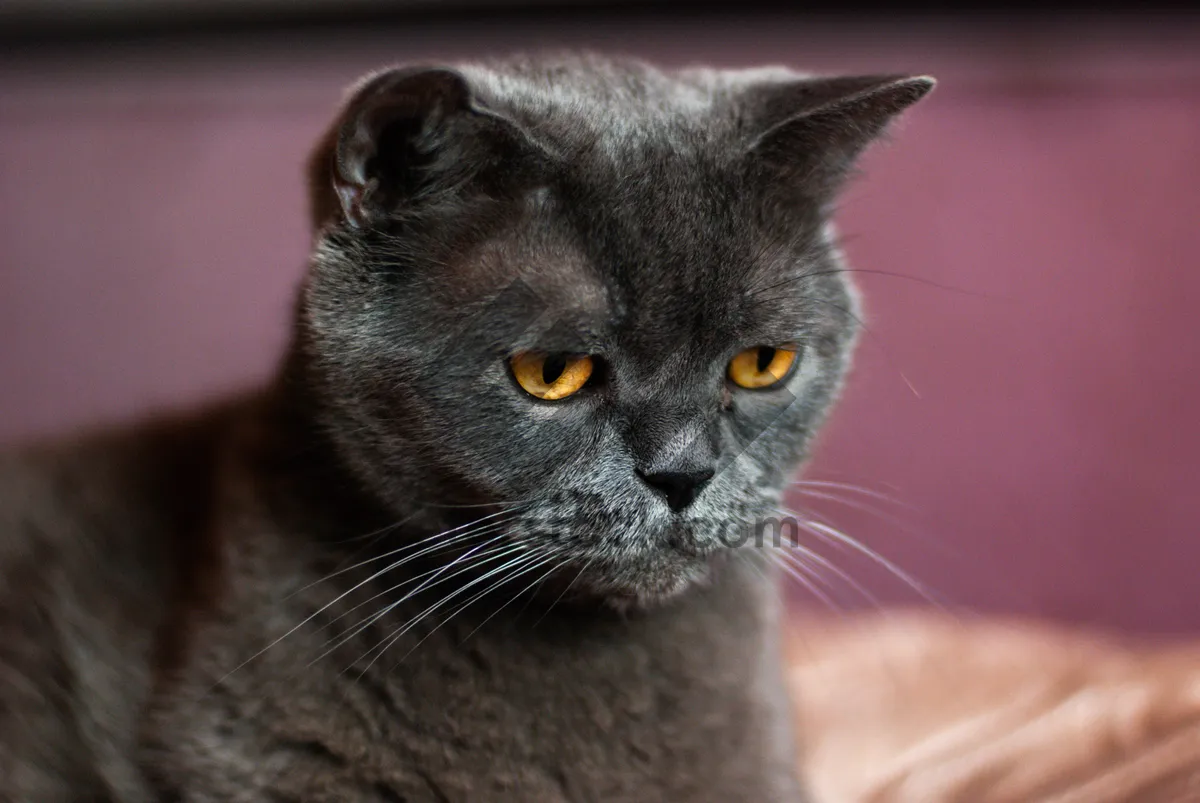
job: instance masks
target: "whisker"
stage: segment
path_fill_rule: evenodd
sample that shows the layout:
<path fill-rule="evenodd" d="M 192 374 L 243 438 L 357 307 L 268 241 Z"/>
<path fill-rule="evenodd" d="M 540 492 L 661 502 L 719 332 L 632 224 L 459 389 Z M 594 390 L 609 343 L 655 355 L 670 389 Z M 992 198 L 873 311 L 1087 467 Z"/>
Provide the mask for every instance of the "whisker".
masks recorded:
<path fill-rule="evenodd" d="M 445 549 L 468 538 L 475 538 L 503 528 L 503 523 L 493 523 L 474 531 L 465 532 L 428 547 L 394 562 L 359 582 L 316 611 L 278 639 L 274 643 L 285 638 L 324 611 L 358 589 L 380 577 L 397 569 L 402 566 L 427 554 Z M 469 554 L 503 537 L 502 533 L 469 550 Z M 445 566 L 434 571 L 443 571 Z M 346 571 L 356 567 L 349 567 Z"/>
<path fill-rule="evenodd" d="M 541 584 L 549 577 L 552 572 L 547 572 L 540 580 L 536 581 L 537 587 L 533 593 L 529 594 L 521 608 L 517 613 L 516 616 L 518 618 L 523 614 L 536 597 L 541 588 Z M 563 565 L 570 561 L 564 561 L 559 565 L 559 569 Z M 500 608 L 501 610 L 508 604 L 506 601 L 505 605 Z M 491 619 L 490 615 L 488 618 Z M 486 618 L 484 621 L 487 622 Z M 472 634 L 468 634 L 468 636 Z"/>
<path fill-rule="evenodd" d="M 534 554 L 527 557 L 535 561 L 532 565 L 527 564 L 514 573 L 507 576 L 503 576 L 498 578 L 492 583 L 474 595 L 465 602 L 450 613 L 441 621 L 437 624 L 399 659 L 393 667 L 393 669 L 401 663 L 418 648 L 427 639 L 442 626 L 460 614 L 476 601 L 493 592 L 505 583 L 515 579 L 528 571 L 536 570 L 537 567 L 546 563 L 549 559 L 537 561 L 538 555 Z M 399 633 L 386 645 L 380 655 L 393 643 L 412 627 L 424 618 L 427 612 L 424 612 L 416 617 Z M 439 605 L 447 601 L 451 597 L 448 597 L 440 602 Z M 474 633 L 478 627 L 468 635 L 468 637 Z M 491 615 L 493 616 L 499 611 L 497 610 Z M 465 637 L 462 641 L 466 641 Z M 486 623 L 487 619 L 483 621 Z M 483 623 L 479 625 L 481 627 Z"/>
<path fill-rule="evenodd" d="M 409 577 L 397 584 L 385 589 L 362 601 L 338 615 L 323 625 L 319 629 L 324 629 L 332 625 L 342 618 L 365 605 L 383 596 L 393 593 L 408 584 L 436 574 L 441 570 L 443 566 L 438 566 L 414 576 Z M 485 547 L 498 541 L 505 540 L 507 532 L 502 531 L 497 535 L 495 535 L 479 546 Z M 508 542 L 481 553 L 478 557 L 492 554 L 499 550 L 505 549 L 513 543 Z M 489 525 L 489 532 L 494 532 L 501 525 Z M 445 544 L 447 549 L 454 544 Z M 475 535 L 481 535 L 486 533 L 478 533 Z"/>
<path fill-rule="evenodd" d="M 897 517 L 877 508 L 855 500 L 824 491 L 801 489 L 801 494 L 807 498 L 830 501 L 854 510 L 872 515 L 909 535 L 924 539 L 924 535 Z"/>
<path fill-rule="evenodd" d="M 351 640 L 399 606 L 412 598 L 422 590 L 447 581 L 483 564 L 527 549 L 523 543 L 516 543 L 476 555 L 475 563 L 467 563 L 458 570 L 435 582 L 430 582 L 439 575 L 466 559 L 473 551 L 458 557 L 448 564 L 425 573 L 434 575 L 412 590 L 405 593 L 403 597 L 384 606 L 352 630 L 326 642 L 326 646 L 336 639 L 334 644 L 310 662 L 311 666 L 323 659 Z M 402 583 L 387 591 L 391 592 L 407 583 Z"/>
<path fill-rule="evenodd" d="M 894 515 L 879 507 L 871 505 L 824 490 L 816 491 L 800 487 L 800 494 L 808 498 L 827 500 L 857 511 L 869 514 L 889 524 L 913 539 L 922 543 L 942 554 L 952 556 L 958 560 L 964 559 L 961 550 L 938 539 L 914 522 L 908 521 L 898 515 Z M 919 511 L 916 507 L 894 499 L 888 499 L 908 512 L 919 515 Z M 833 526 L 829 520 L 808 509 L 807 513 L 829 526 Z M 885 496 L 872 494 L 876 498 L 886 498 Z"/>
<path fill-rule="evenodd" d="M 434 578 L 430 578 L 408 594 L 405 598 L 410 597 L 418 593 L 429 585 L 431 581 L 443 572 L 451 568 L 469 557 L 485 545 L 480 545 L 474 547 L 452 561 L 435 574 Z M 455 574 L 449 575 L 452 577 L 470 567 L 464 566 L 464 568 Z"/>
<path fill-rule="evenodd" d="M 792 561 L 801 559 L 795 552 L 799 552 L 803 557 L 817 564 L 822 568 L 834 574 L 837 578 L 857 592 L 872 605 L 877 608 L 883 607 L 877 598 L 840 567 L 824 556 L 801 545 L 797 544 L 792 546 L 784 547 L 784 555 Z"/>
<path fill-rule="evenodd" d="M 797 487 L 803 489 L 811 488 L 856 493 L 881 501 L 888 502 L 897 505 L 911 508 L 912 506 L 890 495 L 854 484 L 827 480 L 817 480 L 802 478 L 789 484 L 789 487 Z"/>
<path fill-rule="evenodd" d="M 368 558 L 353 565 L 324 576 L 319 580 L 315 580 L 307 585 L 289 594 L 288 598 L 305 591 L 324 582 L 331 580 L 350 571 L 364 567 L 368 564 L 396 556 L 400 553 L 430 542 L 436 540 L 438 543 L 392 564 L 378 574 L 367 577 L 368 581 L 373 580 L 381 574 L 385 574 L 392 570 L 429 552 L 464 539 L 471 538 L 483 532 L 488 532 L 488 529 L 503 522 L 493 522 L 485 528 L 481 528 L 476 531 L 459 532 L 465 527 L 473 527 L 501 515 L 512 514 L 512 510 L 503 510 L 496 513 L 468 522 L 464 525 L 457 526 L 410 543 L 373 557 Z M 444 538 L 452 533 L 457 533 L 453 539 Z"/>
<path fill-rule="evenodd" d="M 595 560 L 593 555 L 579 570 L 575 576 L 559 594 L 543 612 L 539 618 L 533 623 L 534 629 L 551 611 L 564 597 Z"/>
<path fill-rule="evenodd" d="M 826 482 L 838 482 L 853 487 L 869 490 L 871 486 L 865 484 L 860 473 L 841 471 L 828 468 L 821 468 L 819 475 L 802 474 L 795 478 L 803 481 Z M 893 493 L 899 493 L 902 489 L 895 484 L 879 480 L 872 480 L 872 484 Z"/>
<path fill-rule="evenodd" d="M 839 544 L 848 547 L 876 563 L 904 582 L 927 601 L 936 606 L 944 609 L 943 605 L 929 589 L 891 561 L 865 545 L 841 531 L 824 522 L 817 521 L 798 515 L 794 511 L 789 514 L 794 516 L 801 527 L 819 536 L 823 536 L 832 543 Z M 777 511 L 783 513 L 788 511 Z"/>
<path fill-rule="evenodd" d="M 455 504 L 424 502 L 420 503 L 422 508 L 445 509 L 465 509 L 499 507 L 503 506 L 510 509 L 528 504 L 530 500 L 515 500 L 509 501 L 462 504 Z"/>
<path fill-rule="evenodd" d="M 334 543 L 345 544 L 366 539 L 371 539 L 348 554 L 335 566 L 335 571 L 343 569 L 349 561 L 359 554 L 369 549 L 393 530 L 407 523 L 430 508 L 441 509 L 501 508 L 500 512 L 511 511 L 526 503 L 522 501 L 503 501 L 499 502 L 456 505 L 452 504 L 418 503 L 418 509 L 399 521 L 368 534 L 340 540 Z"/>
<path fill-rule="evenodd" d="M 799 583 L 810 593 L 833 611 L 840 612 L 840 607 L 833 602 L 831 598 L 819 589 L 804 573 L 809 569 L 801 564 L 793 565 L 781 558 L 789 553 L 781 553 L 769 552 L 768 554 L 778 567 Z"/>
<path fill-rule="evenodd" d="M 361 672 L 360 677 L 367 672 L 384 652 L 424 618 L 467 590 L 496 573 L 510 569 L 512 566 L 538 560 L 539 555 L 521 555 L 480 577 L 470 581 L 447 595 L 415 616 L 407 623 L 361 657 L 365 658 L 373 652 L 379 651 Z"/>
<path fill-rule="evenodd" d="M 520 596 L 528 592 L 555 572 L 570 562 L 569 558 L 559 562 L 519 592 L 490 614 L 461 640 L 465 642 L 495 616 Z M 543 561 L 532 567 L 522 570 L 521 574 L 533 571 L 554 559 L 556 553 L 550 552 Z M 512 580 L 521 575 L 515 575 Z"/>
<path fill-rule="evenodd" d="M 515 513 L 511 510 L 503 510 L 480 518 L 404 545 L 388 552 L 372 557 L 328 575 L 292 593 L 299 593 L 321 583 L 345 573 L 377 561 L 382 560 L 426 543 L 443 538 L 448 535 L 453 534 L 503 515 Z M 466 537 L 466 532 L 459 537 Z"/>
<path fill-rule="evenodd" d="M 242 662 L 220 678 L 213 686 L 214 689 L 233 674 L 293 634 L 326 610 L 354 592 L 364 585 L 435 548 L 439 548 L 445 544 L 437 544 L 422 551 L 397 561 L 359 582 L 319 608 L 293 627 Z M 378 558 L 373 558 L 323 578 L 325 580 L 376 560 Z M 423 543 L 463 528 L 459 527 L 422 540 L 418 544 Z M 456 540 L 468 537 L 468 533 L 462 533 Z M 305 587 L 310 588 L 323 581 L 317 581 Z M 389 555 L 405 549 L 393 550 Z"/>

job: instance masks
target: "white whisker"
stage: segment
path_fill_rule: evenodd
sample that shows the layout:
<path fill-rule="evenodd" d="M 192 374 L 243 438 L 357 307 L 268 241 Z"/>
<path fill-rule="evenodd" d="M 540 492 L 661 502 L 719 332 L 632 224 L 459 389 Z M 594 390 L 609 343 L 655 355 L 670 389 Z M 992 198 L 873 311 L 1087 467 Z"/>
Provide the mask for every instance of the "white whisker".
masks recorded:
<path fill-rule="evenodd" d="M 290 629 L 236 666 L 215 682 L 213 689 L 233 674 L 296 632 L 326 610 L 368 583 L 431 550 L 443 547 L 446 542 L 442 542 L 391 564 L 359 582 L 319 608 Z M 498 513 L 421 540 L 415 544 L 392 551 L 389 555 L 460 530 L 464 527 L 492 518 Z M 320 581 L 310 584 L 305 588 L 310 588 L 323 581 L 379 559 L 378 556 L 327 576 Z M 459 540 L 476 535 L 475 531 L 457 535 L 454 540 Z"/>
<path fill-rule="evenodd" d="M 400 605 L 411 599 L 422 590 L 447 581 L 466 572 L 479 565 L 488 563 L 498 558 L 506 557 L 516 552 L 528 551 L 524 543 L 515 543 L 502 546 L 475 556 L 475 561 L 467 564 L 436 582 L 431 581 L 471 555 L 473 551 L 458 557 L 450 563 L 426 573 L 420 576 L 434 575 L 414 589 L 405 593 L 401 598 L 386 605 L 351 630 L 326 642 L 327 649 L 309 663 L 309 667 L 323 659 L 374 624 Z M 412 578 L 389 589 L 387 594 L 418 578 Z M 337 640 L 331 647 L 327 647 L 333 640 Z"/>
<path fill-rule="evenodd" d="M 825 480 L 802 479 L 791 482 L 789 487 L 812 488 L 831 490 L 836 490 L 861 494 L 868 497 L 900 506 L 912 508 L 908 504 L 889 495 L 854 484 Z"/>
<path fill-rule="evenodd" d="M 787 555 L 793 559 L 801 559 L 794 553 L 799 552 L 804 558 L 815 563 L 824 569 L 832 573 L 839 579 L 861 595 L 870 603 L 877 608 L 883 607 L 877 598 L 840 567 L 824 556 L 817 552 L 801 545 L 797 544 L 793 546 L 782 547 Z M 818 574 L 814 571 L 814 576 Z"/>
<path fill-rule="evenodd" d="M 501 577 L 471 597 L 455 609 L 436 625 L 412 647 L 397 661 L 397 665 L 401 663 L 427 639 L 443 625 L 459 615 L 478 600 L 491 593 L 505 583 L 509 582 L 530 571 L 534 571 L 539 567 L 544 565 L 554 557 L 552 553 L 506 577 Z M 518 596 L 524 593 L 566 563 L 564 560 L 532 583 L 516 596 L 512 597 L 488 616 L 467 635 L 460 643 L 465 641 Z M 417 623 L 425 614 L 421 614 L 406 629 Z M 541 557 L 536 554 L 529 557 L 536 558 Z M 404 634 L 400 633 L 398 637 Z"/>
<path fill-rule="evenodd" d="M 523 589 L 490 614 L 462 639 L 463 643 L 513 601 L 522 595 L 528 592 L 551 575 L 569 563 L 569 559 L 564 559 L 553 566 L 546 572 Z M 555 553 L 551 552 L 540 563 L 522 570 L 520 574 L 514 576 L 510 579 L 514 579 L 521 574 L 533 571 L 551 561 L 555 557 Z"/>
<path fill-rule="evenodd" d="M 445 566 L 437 566 L 419 574 L 408 577 L 400 582 L 380 591 L 343 612 L 323 625 L 318 630 L 324 629 L 363 606 L 379 598 L 393 593 L 409 584 L 437 574 L 443 570 Z M 502 551 L 508 552 L 510 547 L 518 546 L 520 542 L 510 542 L 506 540 L 507 532 L 501 532 L 479 546 L 486 547 L 498 541 L 505 542 L 479 553 L 475 558 L 479 559 L 495 557 L 496 553 Z"/>
<path fill-rule="evenodd" d="M 551 604 L 545 609 L 540 617 L 533 624 L 534 629 L 551 611 L 563 598 L 586 571 L 594 561 L 595 557 L 593 556 L 581 567 L 575 576 L 559 594 Z"/>
<path fill-rule="evenodd" d="M 841 611 L 840 607 L 833 602 L 831 598 L 818 588 L 804 573 L 810 569 L 802 564 L 790 562 L 784 559 L 791 556 L 786 552 L 778 553 L 768 552 L 775 564 L 804 587 L 810 593 L 833 611 Z M 813 575 L 813 580 L 818 579 Z"/>
<path fill-rule="evenodd" d="M 943 607 L 932 593 L 921 583 L 891 561 L 845 533 L 824 522 L 800 516 L 794 512 L 779 511 L 793 516 L 801 527 L 835 544 L 846 546 L 866 557 L 885 569 L 904 582 L 926 600 L 939 608 Z"/>
<path fill-rule="evenodd" d="M 460 532 L 465 528 L 473 527 L 484 522 L 502 515 L 514 512 L 510 510 L 503 510 L 427 537 L 404 545 L 388 552 L 377 555 L 325 576 L 320 579 L 301 588 L 292 594 L 299 593 L 321 583 L 345 573 L 369 564 L 388 558 L 397 554 L 433 541 L 439 541 L 435 546 L 439 546 L 461 540 L 474 534 L 478 531 L 471 530 Z M 457 533 L 453 540 L 445 539 L 445 536 Z"/>
<path fill-rule="evenodd" d="M 516 565 L 540 559 L 538 555 L 531 555 L 525 554 L 517 557 L 480 577 L 473 580 L 453 591 L 409 620 L 407 624 L 398 629 L 361 657 L 365 658 L 373 652 L 379 651 L 363 669 L 360 673 L 360 677 L 367 672 L 383 653 L 427 616 L 437 610 L 448 602 L 494 574 L 507 570 Z"/>

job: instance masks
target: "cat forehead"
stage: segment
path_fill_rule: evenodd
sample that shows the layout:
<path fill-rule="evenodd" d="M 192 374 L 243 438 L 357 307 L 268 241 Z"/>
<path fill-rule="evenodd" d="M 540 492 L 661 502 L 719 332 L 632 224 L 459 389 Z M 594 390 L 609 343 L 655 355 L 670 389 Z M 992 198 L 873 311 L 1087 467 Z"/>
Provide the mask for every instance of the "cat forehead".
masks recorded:
<path fill-rule="evenodd" d="M 722 142 L 737 132 L 740 93 L 756 81 L 795 79 L 803 75 L 781 68 L 743 70 L 699 68 L 667 71 L 633 60 L 617 60 L 582 55 L 528 60 L 512 59 L 490 65 L 485 63 L 466 65 L 461 69 L 481 95 L 532 131 L 554 141 L 568 151 L 580 148 L 616 154 L 627 148 L 647 143 L 666 144 L 680 151 L 705 146 L 710 142 Z"/>
<path fill-rule="evenodd" d="M 655 226 L 642 221 L 634 225 L 622 210 L 589 208 L 581 227 L 574 226 L 560 203 L 547 202 L 544 193 L 519 223 L 477 245 L 456 266 L 458 303 L 473 305 L 488 303 L 506 323 L 518 314 L 526 323 L 514 345 L 584 351 L 621 343 L 648 350 L 708 341 L 720 348 L 739 333 L 775 325 L 783 332 L 794 331 L 799 324 L 792 298 L 794 289 L 784 279 L 807 265 L 802 253 L 764 243 L 752 244 L 734 235 L 748 227 L 714 221 L 681 227 L 666 215 Z"/>
<path fill-rule="evenodd" d="M 609 285 L 589 261 L 585 251 L 551 228 L 537 225 L 527 218 L 510 231 L 491 237 L 474 248 L 463 258 L 457 274 L 464 280 L 456 284 L 466 292 L 469 301 L 506 295 L 523 299 L 526 305 L 567 314 L 581 321 L 592 320 L 597 322 L 609 319 L 616 310 Z"/>

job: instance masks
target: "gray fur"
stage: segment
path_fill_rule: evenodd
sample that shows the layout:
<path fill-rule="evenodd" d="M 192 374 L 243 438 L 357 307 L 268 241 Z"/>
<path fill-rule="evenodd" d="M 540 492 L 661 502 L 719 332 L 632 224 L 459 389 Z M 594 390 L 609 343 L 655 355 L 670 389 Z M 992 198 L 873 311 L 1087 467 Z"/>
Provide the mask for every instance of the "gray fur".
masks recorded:
<path fill-rule="evenodd" d="M 857 154 L 933 82 L 892 76 L 819 80 L 782 70 L 663 72 L 641 63 L 585 55 L 384 71 L 356 85 L 310 163 L 315 238 L 310 270 L 298 300 L 295 339 L 276 383 L 220 408 L 15 451 L 0 464 L 0 799 L 198 801 L 705 801 L 801 799 L 777 642 L 779 605 L 769 573 L 739 536 L 775 504 L 836 396 L 855 341 L 858 304 L 831 236 L 828 211 Z M 524 349 L 595 354 L 600 370 L 580 394 L 554 403 L 534 400 L 514 383 L 506 358 Z M 728 361 L 743 348 L 793 342 L 802 345 L 800 365 L 781 388 L 747 392 L 725 380 Z M 638 474 L 712 468 L 717 475 L 678 513 Z"/>

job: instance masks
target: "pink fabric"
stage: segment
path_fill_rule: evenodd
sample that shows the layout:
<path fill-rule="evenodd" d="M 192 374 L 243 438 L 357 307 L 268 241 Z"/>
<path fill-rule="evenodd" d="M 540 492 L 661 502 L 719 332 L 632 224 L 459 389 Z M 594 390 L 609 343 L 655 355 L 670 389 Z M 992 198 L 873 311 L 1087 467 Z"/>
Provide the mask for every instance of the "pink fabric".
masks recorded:
<path fill-rule="evenodd" d="M 921 69 L 936 73 L 943 84 L 866 163 L 867 174 L 844 203 L 841 225 L 854 266 L 908 277 L 862 274 L 870 328 L 844 402 L 823 439 L 810 476 L 851 482 L 895 496 L 910 508 L 862 497 L 893 520 L 828 502 L 819 507 L 835 523 L 902 566 L 952 605 L 1091 621 L 1134 630 L 1199 631 L 1200 477 L 1200 225 L 1200 40 L 1156 46 L 1064 33 L 1049 50 L 1026 36 L 1004 43 L 936 30 L 906 39 L 818 35 L 783 22 L 758 27 L 568 31 L 556 39 L 543 30 L 456 36 L 454 52 L 438 50 L 451 35 L 425 34 L 420 42 L 359 42 L 352 52 L 298 56 L 273 52 L 250 64 L 227 59 L 63 65 L 47 72 L 0 67 L 0 343 L 0 440 L 138 412 L 154 405 L 200 399 L 255 380 L 269 372 L 284 340 L 287 312 L 308 244 L 300 165 L 344 86 L 362 70 L 396 58 L 546 44 L 614 45 L 669 61 L 784 62 L 821 69 Z M 863 561 L 825 550 L 882 601 L 917 601 L 915 592 Z M 869 604 L 836 577 L 831 595 L 847 606 Z"/>

